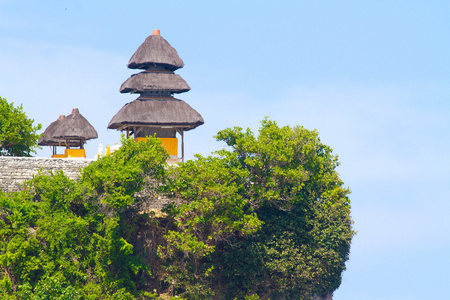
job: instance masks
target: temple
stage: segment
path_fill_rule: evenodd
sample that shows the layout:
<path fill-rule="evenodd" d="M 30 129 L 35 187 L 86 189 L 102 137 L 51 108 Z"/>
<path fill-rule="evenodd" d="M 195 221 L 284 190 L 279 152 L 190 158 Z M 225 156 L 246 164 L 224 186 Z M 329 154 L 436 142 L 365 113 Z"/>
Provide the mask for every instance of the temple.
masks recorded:
<path fill-rule="evenodd" d="M 43 146 L 48 146 L 52 147 L 53 158 L 86 158 L 84 146 L 87 140 L 94 139 L 98 137 L 97 131 L 95 129 L 79 112 L 78 108 L 74 108 L 71 114 L 67 116 L 62 115 L 55 121 L 50 124 L 45 130 L 43 136 L 38 140 L 38 145 Z M 65 148 L 64 154 L 57 154 L 57 146 Z"/>
<path fill-rule="evenodd" d="M 126 132 L 127 137 L 132 136 L 138 141 L 150 136 L 155 136 L 160 139 L 163 146 L 168 150 L 173 162 L 184 161 L 184 132 L 196 128 L 204 123 L 202 116 L 184 101 L 173 97 L 176 94 L 190 91 L 189 85 L 178 75 L 173 72 L 185 65 L 173 47 L 160 35 L 160 31 L 156 29 L 140 46 L 131 58 L 127 66 L 131 69 L 142 69 L 143 71 L 132 76 L 124 82 L 120 88 L 120 93 L 128 93 L 139 94 L 138 98 L 122 107 L 109 123 L 108 128 Z M 181 139 L 181 158 L 178 152 L 178 143 L 177 132 Z"/>

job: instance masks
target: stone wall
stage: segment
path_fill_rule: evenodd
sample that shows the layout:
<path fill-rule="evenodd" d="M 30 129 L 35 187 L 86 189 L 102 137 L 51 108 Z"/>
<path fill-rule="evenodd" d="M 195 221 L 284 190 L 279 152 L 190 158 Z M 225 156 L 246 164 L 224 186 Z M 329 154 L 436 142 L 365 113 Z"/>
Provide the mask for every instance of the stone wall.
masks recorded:
<path fill-rule="evenodd" d="M 66 176 L 72 179 L 77 179 L 80 170 L 95 160 L 90 159 L 70 158 L 50 158 L 28 157 L 0 157 L 0 190 L 7 192 L 17 191 L 21 189 L 24 181 L 32 179 L 35 174 L 42 169 L 45 173 L 51 170 L 54 172 L 61 170 L 65 173 Z M 144 202 L 143 209 L 146 211 L 157 209 L 161 209 L 164 205 L 174 200 L 172 200 L 153 194 L 149 188 L 152 182 L 148 182 L 148 187 L 136 196 L 143 198 Z"/>
<path fill-rule="evenodd" d="M 21 189 L 25 180 L 30 180 L 41 169 L 46 172 L 51 170 L 55 172 L 62 169 L 66 176 L 72 179 L 77 178 L 79 171 L 88 165 L 93 161 L 92 159 L 58 158 L 21 157 L 0 157 L 0 190 L 7 192 L 16 191 Z"/>

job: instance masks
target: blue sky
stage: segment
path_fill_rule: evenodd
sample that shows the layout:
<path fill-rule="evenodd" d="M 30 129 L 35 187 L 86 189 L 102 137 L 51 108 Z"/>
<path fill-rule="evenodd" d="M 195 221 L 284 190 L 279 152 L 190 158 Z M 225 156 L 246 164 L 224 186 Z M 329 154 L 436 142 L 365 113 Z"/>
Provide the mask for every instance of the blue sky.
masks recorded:
<path fill-rule="evenodd" d="M 195 152 L 206 155 L 224 146 L 214 140 L 213 135 L 220 130 L 232 126 L 251 127 L 255 132 L 265 115 L 283 125 L 300 125 L 319 131 L 322 141 L 332 147 L 341 160 L 339 171 L 344 181 L 352 190 L 352 214 L 357 232 L 341 286 L 335 293 L 334 300 L 444 299 L 448 295 L 450 259 L 449 181 L 450 49 L 450 2 L 444 1 L 255 1 L 82 1 L 24 1 L 0 0 L 0 95 L 17 104 L 23 103 L 25 113 L 45 127 L 61 114 L 69 114 L 74 106 L 97 128 L 99 139 L 86 144 L 88 156 L 94 157 L 100 141 L 105 145 L 119 141 L 120 133 L 105 129 L 110 119 L 125 104 L 137 97 L 119 93 L 119 86 L 135 71 L 126 69 L 127 61 L 154 28 L 158 28 L 184 61 L 186 67 L 177 71 L 193 89 L 178 96 L 203 115 L 206 124 L 185 134 L 186 154 L 191 158 Z M 39 156 L 51 156 L 51 150 L 45 148 L 39 151 Z"/>

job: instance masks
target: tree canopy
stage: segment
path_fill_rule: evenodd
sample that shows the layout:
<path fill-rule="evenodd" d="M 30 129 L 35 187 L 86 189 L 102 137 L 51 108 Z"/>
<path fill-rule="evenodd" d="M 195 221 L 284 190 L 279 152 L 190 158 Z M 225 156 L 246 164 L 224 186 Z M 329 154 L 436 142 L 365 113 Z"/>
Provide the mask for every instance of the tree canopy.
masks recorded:
<path fill-rule="evenodd" d="M 36 145 L 40 135 L 36 132 L 42 128 L 41 124 L 34 126 L 34 119 L 29 119 L 23 111 L 22 105 L 15 107 L 14 103 L 10 103 L 4 98 L 0 97 L 0 156 L 31 156 L 32 153 L 36 153 L 35 148 L 39 146 Z"/>
<path fill-rule="evenodd" d="M 78 180 L 68 179 L 63 173 L 41 174 L 26 184 L 26 189 L 16 193 L 0 194 L 0 295 L 4 299 L 80 299 L 168 299 L 173 296 L 188 299 L 306 299 L 331 293 L 339 286 L 348 256 L 353 233 L 350 215 L 349 189 L 344 186 L 336 171 L 338 160 L 329 147 L 321 143 L 317 132 L 298 127 L 280 127 L 273 121 L 263 119 L 258 136 L 237 127 L 219 132 L 216 138 L 229 146 L 207 157 L 198 155 L 195 159 L 171 168 L 165 163 L 169 155 L 156 139 L 150 138 L 145 142 L 124 141 L 120 150 L 91 164 L 82 171 Z M 151 203 L 163 197 L 171 200 L 162 211 L 151 209 Z"/>

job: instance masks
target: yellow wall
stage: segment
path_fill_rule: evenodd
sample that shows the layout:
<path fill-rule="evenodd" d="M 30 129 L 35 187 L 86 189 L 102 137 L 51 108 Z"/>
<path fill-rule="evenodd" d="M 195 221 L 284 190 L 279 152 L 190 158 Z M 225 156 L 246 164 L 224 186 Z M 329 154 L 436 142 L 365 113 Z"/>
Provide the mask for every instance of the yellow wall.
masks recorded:
<path fill-rule="evenodd" d="M 86 158 L 86 156 L 85 149 L 65 149 L 65 156 L 69 158 L 73 157 L 82 158 Z"/>
<path fill-rule="evenodd" d="M 178 138 L 159 138 L 157 139 L 161 140 L 161 145 L 166 148 L 171 156 L 178 156 Z M 143 137 L 139 137 L 135 139 L 137 142 L 146 140 L 147 139 Z"/>

